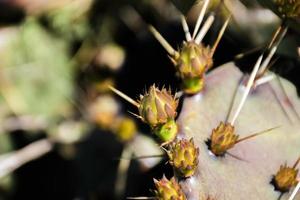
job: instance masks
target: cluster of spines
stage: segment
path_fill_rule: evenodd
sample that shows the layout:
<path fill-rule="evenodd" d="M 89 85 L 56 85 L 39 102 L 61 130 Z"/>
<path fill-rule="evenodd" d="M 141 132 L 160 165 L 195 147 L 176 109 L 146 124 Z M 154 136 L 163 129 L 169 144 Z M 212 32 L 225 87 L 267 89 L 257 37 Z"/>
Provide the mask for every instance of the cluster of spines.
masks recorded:
<path fill-rule="evenodd" d="M 211 14 L 204 23 L 201 29 L 199 29 L 205 14 L 207 8 L 210 0 L 205 0 L 203 7 L 199 15 L 196 26 L 192 35 L 190 32 L 187 23 L 184 16 L 181 16 L 182 25 L 184 30 L 185 34 L 186 41 L 184 41 L 178 51 L 173 48 L 153 26 L 150 26 L 150 30 L 156 38 L 166 50 L 168 53 L 172 62 L 173 63 L 182 82 L 182 88 L 185 93 L 191 95 L 197 94 L 203 90 L 205 84 L 204 80 L 206 72 L 212 67 L 213 63 L 213 56 L 229 22 L 230 16 L 226 21 L 222 27 L 219 33 L 217 38 L 212 47 L 206 46 L 202 43 L 202 41 L 215 19 L 215 15 Z"/>

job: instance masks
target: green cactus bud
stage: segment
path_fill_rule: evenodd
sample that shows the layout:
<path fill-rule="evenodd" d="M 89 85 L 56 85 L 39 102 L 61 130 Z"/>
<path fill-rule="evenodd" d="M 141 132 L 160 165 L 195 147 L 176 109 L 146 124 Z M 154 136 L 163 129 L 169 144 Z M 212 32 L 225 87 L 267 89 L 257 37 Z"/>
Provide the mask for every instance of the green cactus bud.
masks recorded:
<path fill-rule="evenodd" d="M 213 63 L 211 49 L 208 47 L 203 46 L 205 45 L 199 44 L 199 45 L 193 41 L 189 42 L 184 42 L 180 50 L 178 55 L 172 59 L 178 71 L 179 75 L 183 81 L 183 88 L 186 93 L 191 94 L 195 94 L 203 89 L 203 78 L 206 71 L 211 67 Z"/>
<path fill-rule="evenodd" d="M 141 119 L 152 127 L 156 135 L 164 142 L 168 141 L 172 141 L 176 136 L 177 132 L 177 126 L 174 120 L 177 114 L 178 99 L 172 95 L 170 91 L 163 88 L 160 90 L 154 85 L 150 87 L 148 92 L 144 95 L 140 97 L 139 108 L 139 112 Z"/>
<path fill-rule="evenodd" d="M 160 124 L 164 124 L 168 122 L 170 119 L 174 119 L 175 118 L 177 114 L 176 110 L 178 105 L 178 100 L 172 96 L 171 92 L 167 90 L 164 87 L 161 91 L 154 85 L 150 87 L 148 92 L 144 95 L 140 97 L 139 108 L 139 113 L 142 118 L 143 121 L 147 123 L 152 127 L 155 127 Z"/>
<path fill-rule="evenodd" d="M 154 180 L 155 185 L 156 189 L 154 192 L 155 193 L 155 197 L 159 200 L 186 200 L 186 198 L 184 194 L 181 189 L 180 185 L 177 182 L 174 177 L 169 180 L 164 176 L 163 177 L 160 181 L 159 179 L 159 181 L 155 179 Z"/>
<path fill-rule="evenodd" d="M 193 139 L 188 140 L 184 139 L 181 140 L 177 141 L 176 141 L 170 146 L 170 150 L 168 151 L 168 155 L 170 160 L 170 164 L 172 165 L 179 176 L 187 178 L 188 177 L 192 176 L 195 172 L 198 162 L 199 149 L 195 147 L 193 140 Z"/>
<path fill-rule="evenodd" d="M 275 3 L 277 7 L 278 12 L 280 13 L 281 17 L 286 18 L 291 18 L 298 19 L 299 21 L 300 15 L 300 1 L 298 0 L 276 0 Z"/>
<path fill-rule="evenodd" d="M 154 84 L 153 86 L 151 86 L 146 94 L 140 96 L 139 102 L 132 99 L 125 94 L 111 86 L 109 87 L 112 91 L 137 107 L 139 111 L 139 115 L 135 115 L 139 118 L 144 122 L 150 125 L 150 126 L 154 132 L 164 143 L 168 143 L 172 141 L 176 137 L 178 130 L 175 120 L 177 113 L 178 99 L 176 95 L 172 95 L 170 90 L 164 88 L 160 89 L 156 88 Z"/>
<path fill-rule="evenodd" d="M 237 142 L 239 136 L 235 134 L 234 130 L 234 126 L 230 125 L 232 124 L 226 123 L 220 122 L 220 123 L 217 128 L 213 129 L 210 139 L 207 142 L 208 146 L 212 153 L 213 153 L 217 156 L 224 156 L 228 149 L 232 148 Z"/>

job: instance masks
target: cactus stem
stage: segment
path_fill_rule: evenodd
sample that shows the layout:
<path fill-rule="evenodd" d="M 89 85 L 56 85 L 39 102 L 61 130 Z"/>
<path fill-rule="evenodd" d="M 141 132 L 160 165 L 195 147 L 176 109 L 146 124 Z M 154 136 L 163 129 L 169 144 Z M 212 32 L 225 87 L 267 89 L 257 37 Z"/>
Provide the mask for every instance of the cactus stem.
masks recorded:
<path fill-rule="evenodd" d="M 214 44 L 211 50 L 211 55 L 213 55 L 215 51 L 218 46 L 219 43 L 227 27 L 231 18 L 231 15 L 230 15 L 225 22 L 222 27 Z"/>
<path fill-rule="evenodd" d="M 294 200 L 294 199 L 296 195 L 300 189 L 300 181 L 299 181 L 292 193 L 288 200 Z"/>
<path fill-rule="evenodd" d="M 205 0 L 202 8 L 199 14 L 196 24 L 195 29 L 194 29 L 192 38 L 194 39 L 195 38 L 198 31 L 202 22 L 207 8 L 210 1 L 211 0 Z"/>
<path fill-rule="evenodd" d="M 195 39 L 195 43 L 199 45 L 206 34 L 210 28 L 215 19 L 214 15 L 212 13 L 207 19 L 204 24 L 202 28 L 200 30 L 198 34 Z"/>
<path fill-rule="evenodd" d="M 252 138 L 266 133 L 270 133 L 270 131 L 271 131 L 280 127 L 281 126 L 276 126 L 278 127 L 273 127 L 259 132 L 257 133 L 252 134 L 243 138 L 237 140 L 235 144 L 239 143 L 241 142 Z"/>
<path fill-rule="evenodd" d="M 185 35 L 186 41 L 190 41 L 192 40 L 188 25 L 186 20 L 184 16 L 181 14 L 180 17 L 181 17 L 181 21 L 182 25 Z"/>
<path fill-rule="evenodd" d="M 262 61 L 263 55 L 261 55 L 258 59 L 250 76 L 244 93 L 236 111 L 233 118 L 230 123 L 232 125 L 234 125 L 235 122 L 245 102 L 247 97 L 254 82 L 254 80 L 258 71 L 260 65 Z"/>
<path fill-rule="evenodd" d="M 168 53 L 170 55 L 174 57 L 178 57 L 178 53 L 164 38 L 152 25 L 150 25 L 148 26 L 150 31 L 153 35 L 164 48 Z"/>
<path fill-rule="evenodd" d="M 137 107 L 141 106 L 140 105 L 140 104 L 128 96 L 122 92 L 111 86 L 108 86 L 110 90 L 111 90 L 118 95 L 133 105 Z"/>

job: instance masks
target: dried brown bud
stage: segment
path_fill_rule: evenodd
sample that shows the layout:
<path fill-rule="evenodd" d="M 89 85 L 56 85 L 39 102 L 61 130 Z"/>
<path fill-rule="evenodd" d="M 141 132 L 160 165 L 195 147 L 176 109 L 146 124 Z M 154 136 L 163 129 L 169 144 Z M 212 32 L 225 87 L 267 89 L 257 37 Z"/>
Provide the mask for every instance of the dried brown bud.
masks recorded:
<path fill-rule="evenodd" d="M 217 156 L 221 156 L 225 155 L 226 151 L 231 148 L 237 143 L 238 139 L 239 136 L 235 134 L 234 130 L 234 126 L 228 123 L 224 124 L 225 123 L 221 122 L 220 123 L 216 129 L 213 129 L 211 136 L 207 143 L 208 143 L 209 149 Z"/>
<path fill-rule="evenodd" d="M 193 140 L 191 139 L 189 140 L 184 139 L 177 141 L 173 142 L 168 152 L 169 160 L 170 158 L 170 163 L 178 174 L 179 175 L 183 177 L 189 177 L 193 175 L 195 171 L 198 164 L 198 161 L 199 149 L 195 147 Z"/>
<path fill-rule="evenodd" d="M 285 163 L 285 165 L 280 166 L 280 168 L 276 175 L 273 178 L 272 182 L 274 185 L 275 189 L 281 192 L 287 192 L 298 183 L 297 178 L 298 170 L 292 167 L 288 167 Z"/>
<path fill-rule="evenodd" d="M 180 185 L 177 182 L 174 177 L 169 180 L 164 176 L 163 177 L 160 181 L 159 179 L 159 181 L 155 179 L 154 180 L 155 185 L 156 189 L 154 192 L 155 192 L 155 197 L 159 200 L 186 200 L 186 198 L 184 194 L 181 189 Z"/>

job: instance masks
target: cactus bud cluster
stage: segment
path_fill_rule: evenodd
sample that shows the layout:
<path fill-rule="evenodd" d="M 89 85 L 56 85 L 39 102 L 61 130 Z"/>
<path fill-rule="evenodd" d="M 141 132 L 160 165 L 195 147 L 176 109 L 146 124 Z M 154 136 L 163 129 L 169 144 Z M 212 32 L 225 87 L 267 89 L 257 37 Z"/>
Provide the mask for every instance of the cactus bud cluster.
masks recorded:
<path fill-rule="evenodd" d="M 283 193 L 286 192 L 287 192 L 298 183 L 297 178 L 298 170 L 292 167 L 288 167 L 286 164 L 281 166 L 279 170 L 273 178 L 272 182 L 274 185 L 275 189 Z"/>
<path fill-rule="evenodd" d="M 164 175 L 162 179 L 158 181 L 159 180 L 154 179 L 156 190 L 154 191 L 156 199 L 159 200 L 186 200 L 186 198 L 184 194 L 181 189 L 180 185 L 177 182 L 174 177 L 169 180 L 168 180 Z"/>
<path fill-rule="evenodd" d="M 139 106 L 139 112 L 140 116 L 143 121 L 151 126 L 155 133 L 161 140 L 165 142 L 167 141 L 171 141 L 176 137 L 177 133 L 177 126 L 175 120 L 177 113 L 178 99 L 172 95 L 170 91 L 164 88 L 160 90 L 154 85 L 150 87 L 148 92 L 144 95 L 140 97 Z"/>
<path fill-rule="evenodd" d="M 298 0 L 276 0 L 275 3 L 277 7 L 278 11 L 281 15 L 282 17 L 299 19 L 300 17 L 300 1 Z"/>
<path fill-rule="evenodd" d="M 209 149 L 214 155 L 219 156 L 224 156 L 228 149 L 232 148 L 237 142 L 239 136 L 235 134 L 234 130 L 234 126 L 230 125 L 232 124 L 226 123 L 220 122 L 220 123 L 217 128 L 213 129 L 210 139 L 207 142 Z"/>
<path fill-rule="evenodd" d="M 197 44 L 193 41 L 188 42 L 184 42 L 181 49 L 180 49 L 179 53 L 176 57 L 172 58 L 172 60 L 177 69 L 178 73 L 182 80 L 183 84 L 183 90 L 188 94 L 193 94 L 197 93 L 203 89 L 204 83 L 204 73 L 213 65 L 212 54 L 210 48 L 205 46 L 201 44 Z"/>
<path fill-rule="evenodd" d="M 170 146 L 170 148 L 168 152 L 169 159 L 170 159 L 169 163 L 173 166 L 176 172 L 179 176 L 187 178 L 188 177 L 192 176 L 195 172 L 198 162 L 199 148 L 196 148 L 192 139 L 188 140 L 184 139 L 180 140 L 178 140 L 173 142 Z"/>

